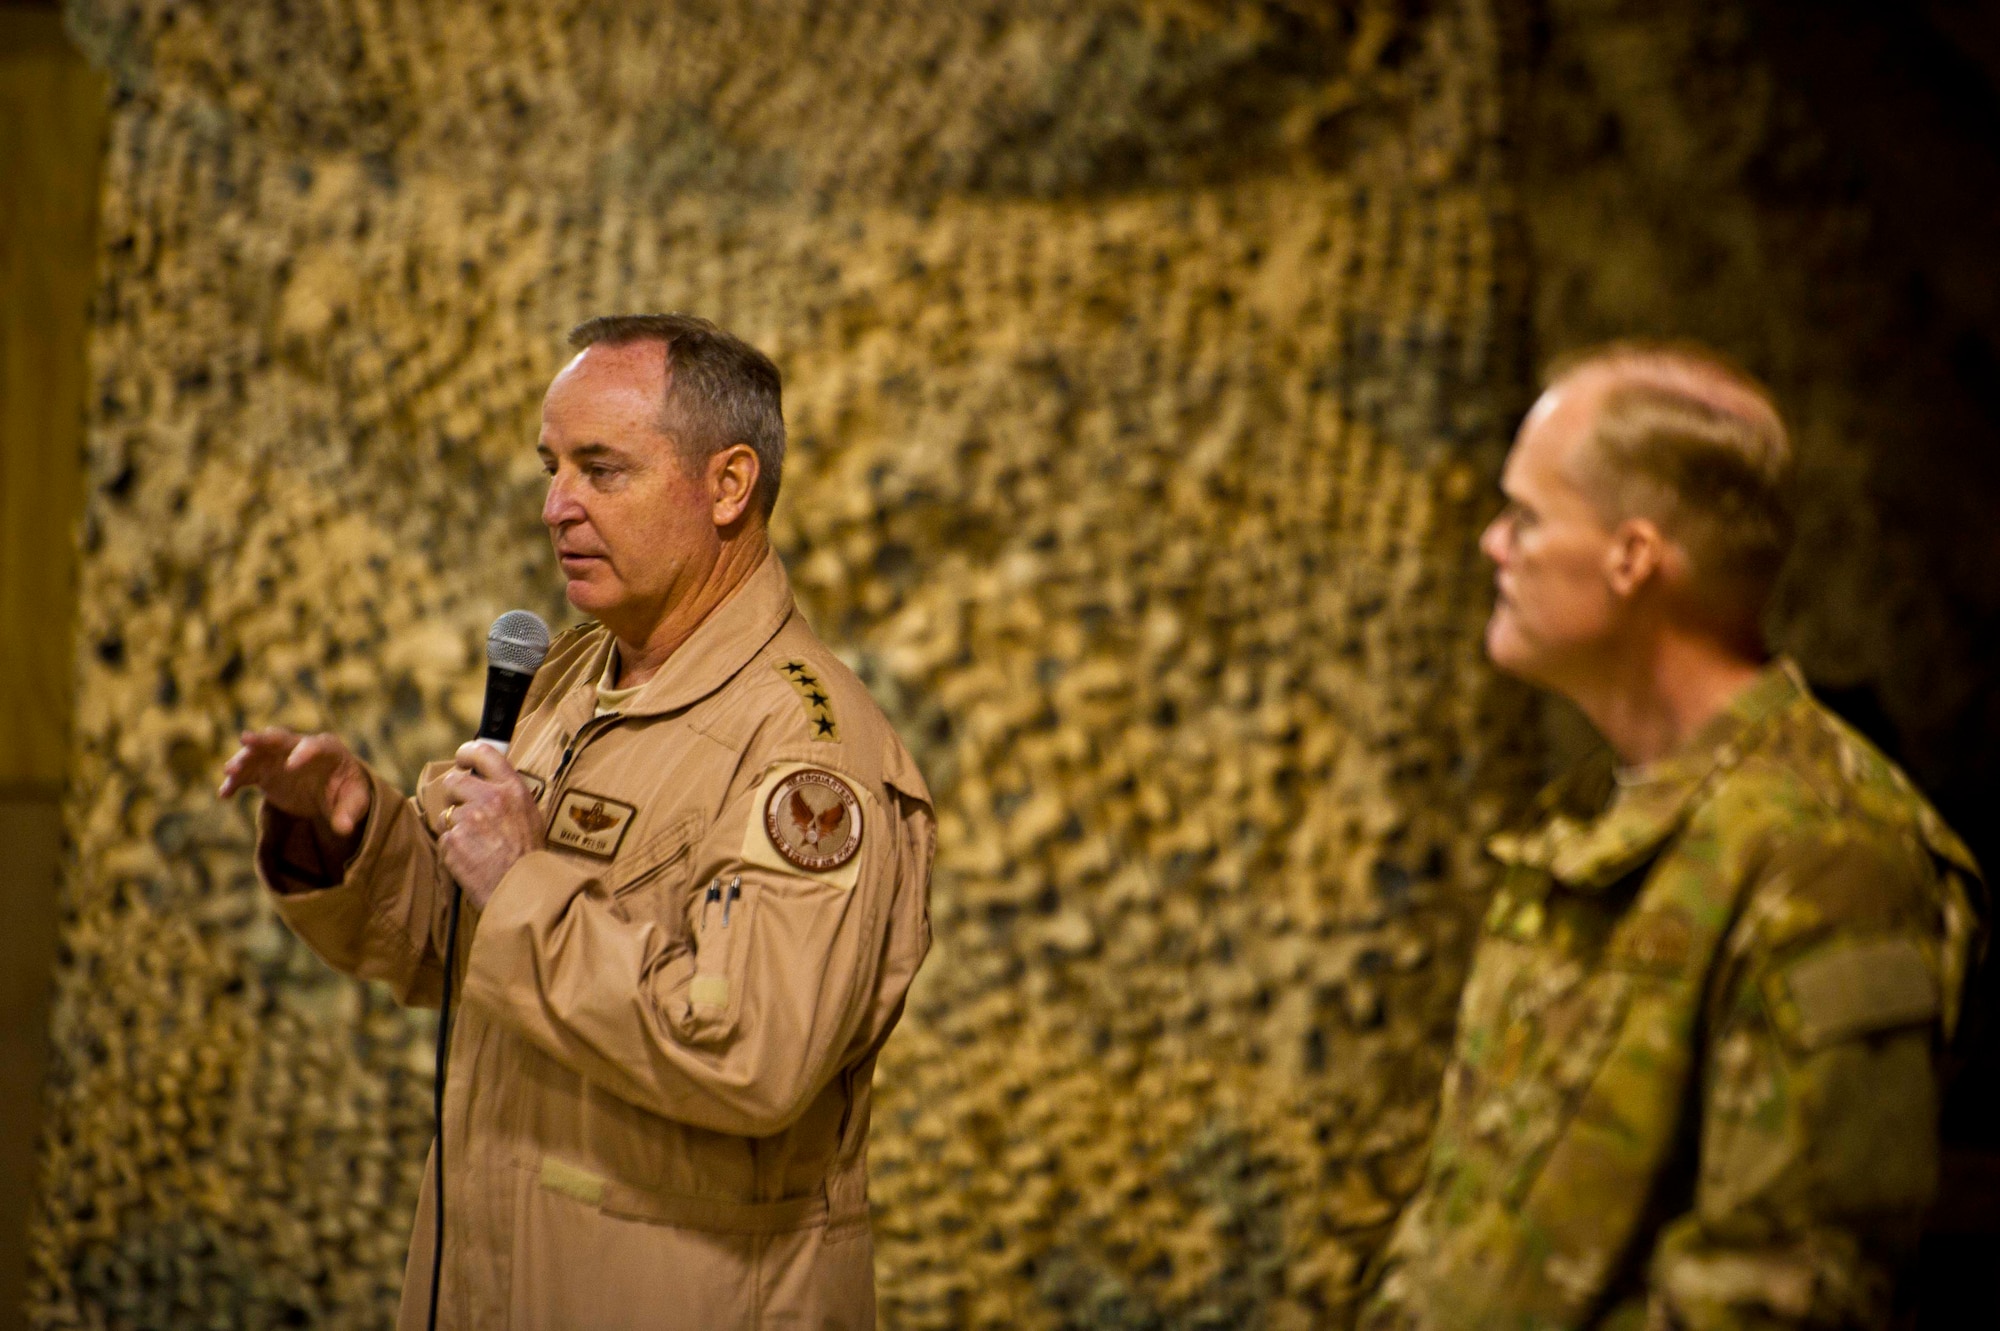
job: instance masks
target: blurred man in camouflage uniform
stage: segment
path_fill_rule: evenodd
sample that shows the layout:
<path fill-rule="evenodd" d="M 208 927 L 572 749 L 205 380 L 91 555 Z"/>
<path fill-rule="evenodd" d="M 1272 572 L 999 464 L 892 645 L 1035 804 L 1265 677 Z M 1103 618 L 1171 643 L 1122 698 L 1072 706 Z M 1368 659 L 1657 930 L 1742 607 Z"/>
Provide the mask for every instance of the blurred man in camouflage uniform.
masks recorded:
<path fill-rule="evenodd" d="M 1768 660 L 1757 624 L 1787 543 L 1788 441 L 1768 395 L 1753 381 L 1697 350 L 1620 345 L 1590 355 L 1559 375 L 1525 420 L 1502 477 L 1508 504 L 1481 541 L 1497 568 L 1498 596 L 1485 643 L 1497 666 L 1573 700 L 1609 742 L 1612 755 L 1545 792 L 1527 829 L 1492 844 L 1505 870 L 1471 968 L 1426 1179 L 1393 1230 L 1363 1328 L 1884 1327 L 1908 1310 L 1895 1278 L 1913 1251 L 1937 1179 L 1940 1070 L 1978 943 L 1983 892 L 1971 856 L 1891 763 L 1815 701 L 1790 662 Z"/>

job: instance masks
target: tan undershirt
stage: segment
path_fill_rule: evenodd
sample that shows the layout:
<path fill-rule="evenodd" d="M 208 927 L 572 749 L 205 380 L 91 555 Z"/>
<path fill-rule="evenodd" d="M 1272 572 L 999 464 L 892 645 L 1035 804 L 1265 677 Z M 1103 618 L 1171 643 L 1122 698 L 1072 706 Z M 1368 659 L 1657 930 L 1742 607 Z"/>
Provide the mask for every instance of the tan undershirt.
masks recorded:
<path fill-rule="evenodd" d="M 620 711 L 644 687 L 644 683 L 621 689 L 612 686 L 618 676 L 619 654 L 615 645 L 608 656 L 604 672 L 596 686 L 596 717 Z"/>

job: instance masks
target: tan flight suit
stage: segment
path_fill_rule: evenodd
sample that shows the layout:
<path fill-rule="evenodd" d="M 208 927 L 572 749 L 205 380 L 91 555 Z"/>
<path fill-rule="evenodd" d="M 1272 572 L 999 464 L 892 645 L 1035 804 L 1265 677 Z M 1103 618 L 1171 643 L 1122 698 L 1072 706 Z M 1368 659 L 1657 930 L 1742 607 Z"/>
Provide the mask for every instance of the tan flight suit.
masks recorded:
<path fill-rule="evenodd" d="M 873 1328 L 874 1292 L 865 1169 L 872 1071 L 930 941 L 927 898 L 936 824 L 924 781 L 877 706 L 796 612 L 783 566 L 774 553 L 618 712 L 595 715 L 612 640 L 596 625 L 560 635 L 535 681 L 509 758 L 539 791 L 548 840 L 507 872 L 483 913 L 464 908 L 444 1125 L 446 1230 L 439 1326 L 458 1328 Z M 390 984 L 404 1003 L 438 1004 L 450 883 L 435 848 L 447 763 L 432 763 L 409 801 L 378 777 L 362 841 L 337 885 L 316 886 L 290 821 L 266 808 L 258 860 L 288 923 L 333 967 Z M 398 1326 L 425 1325 L 432 1258 L 432 1175 L 425 1172 Z"/>

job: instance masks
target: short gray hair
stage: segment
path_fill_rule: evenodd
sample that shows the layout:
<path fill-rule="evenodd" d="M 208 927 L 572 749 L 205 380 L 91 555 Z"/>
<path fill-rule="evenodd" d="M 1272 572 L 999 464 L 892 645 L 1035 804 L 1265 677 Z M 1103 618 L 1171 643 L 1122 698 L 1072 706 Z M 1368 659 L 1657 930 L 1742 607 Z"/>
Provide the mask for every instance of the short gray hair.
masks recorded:
<path fill-rule="evenodd" d="M 597 343 L 620 345 L 649 341 L 663 343 L 668 357 L 662 427 L 680 443 L 692 460 L 701 461 L 739 442 L 752 448 L 760 463 L 757 498 L 763 515 L 768 518 L 778 497 L 785 452 L 781 373 L 767 355 L 708 320 L 681 313 L 598 316 L 578 325 L 567 334 L 569 347 L 579 350 Z"/>
<path fill-rule="evenodd" d="M 1738 628 L 1753 632 L 1792 541 L 1794 450 L 1771 391 L 1749 373 L 1710 349 L 1690 342 L 1613 342 L 1563 359 L 1545 376 L 1548 387 L 1586 373 L 1604 374 L 1605 389 L 1592 426 L 1592 446 L 1579 459 L 1582 480 L 1612 520 L 1640 513 L 1657 519 L 1686 549 L 1711 608 Z"/>

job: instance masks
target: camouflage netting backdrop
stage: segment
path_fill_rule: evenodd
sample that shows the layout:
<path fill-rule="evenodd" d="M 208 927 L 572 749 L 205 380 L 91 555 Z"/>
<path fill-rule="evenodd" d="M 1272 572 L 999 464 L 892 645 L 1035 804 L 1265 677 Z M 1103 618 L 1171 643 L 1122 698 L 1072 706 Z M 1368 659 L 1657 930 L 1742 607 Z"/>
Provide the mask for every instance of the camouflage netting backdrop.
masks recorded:
<path fill-rule="evenodd" d="M 251 807 L 212 800 L 219 765 L 246 721 L 339 729 L 399 781 L 472 730 L 488 621 L 517 603 L 569 622 L 538 520 L 537 405 L 570 323 L 599 312 L 680 308 L 713 316 L 771 351 L 785 370 L 793 454 L 775 529 L 808 613 L 890 708 L 939 795 L 938 945 L 884 1062 L 872 1160 L 885 1326 L 1308 1326 L 1336 1318 L 1418 1163 L 1481 878 L 1479 836 L 1534 779 L 1529 705 L 1478 664 L 1487 579 L 1472 545 L 1524 387 L 1525 276 L 1499 163 L 1500 43 L 1483 0 L 716 1 L 681 5 L 381 0 L 182 4 L 80 0 L 71 27 L 117 85 L 102 234 L 74 789 L 32 1317 L 40 1327 L 385 1326 L 391 1318 L 429 1125 L 430 1018 L 329 973 L 279 926 L 251 876 Z"/>

